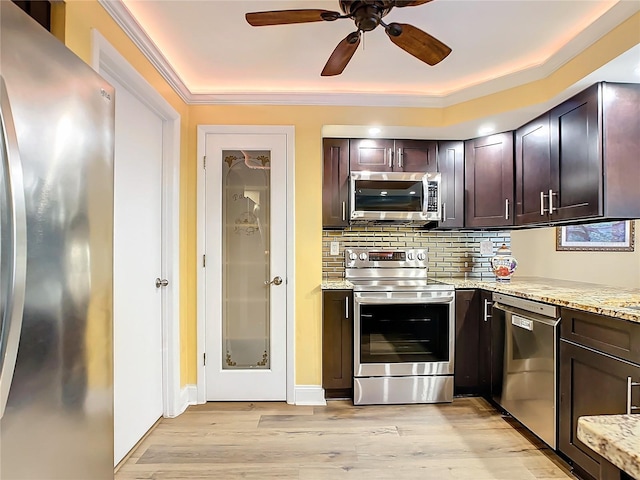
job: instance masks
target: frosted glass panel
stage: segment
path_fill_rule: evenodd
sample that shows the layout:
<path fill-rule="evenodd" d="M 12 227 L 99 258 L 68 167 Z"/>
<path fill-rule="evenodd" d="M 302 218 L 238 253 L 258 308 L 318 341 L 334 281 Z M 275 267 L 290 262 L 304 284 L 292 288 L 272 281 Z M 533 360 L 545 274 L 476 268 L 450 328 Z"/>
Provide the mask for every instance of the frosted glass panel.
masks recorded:
<path fill-rule="evenodd" d="M 270 279 L 269 237 L 270 221 L 270 151 L 234 151 L 224 150 L 223 155 L 223 246 L 223 280 L 222 363 L 223 369 L 270 369 L 270 327 L 269 286 L 264 283 Z"/>

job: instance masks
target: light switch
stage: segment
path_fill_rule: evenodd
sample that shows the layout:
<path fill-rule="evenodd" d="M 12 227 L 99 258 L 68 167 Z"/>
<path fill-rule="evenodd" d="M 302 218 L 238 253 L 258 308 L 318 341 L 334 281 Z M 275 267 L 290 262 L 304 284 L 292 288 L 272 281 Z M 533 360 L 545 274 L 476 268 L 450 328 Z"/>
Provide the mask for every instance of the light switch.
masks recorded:
<path fill-rule="evenodd" d="M 488 240 L 486 240 L 480 242 L 480 254 L 483 255 L 489 255 L 493 254 L 493 245 L 492 241 Z"/>
<path fill-rule="evenodd" d="M 339 242 L 335 241 L 332 241 L 330 244 L 330 253 L 332 256 L 336 256 L 339 255 Z"/>

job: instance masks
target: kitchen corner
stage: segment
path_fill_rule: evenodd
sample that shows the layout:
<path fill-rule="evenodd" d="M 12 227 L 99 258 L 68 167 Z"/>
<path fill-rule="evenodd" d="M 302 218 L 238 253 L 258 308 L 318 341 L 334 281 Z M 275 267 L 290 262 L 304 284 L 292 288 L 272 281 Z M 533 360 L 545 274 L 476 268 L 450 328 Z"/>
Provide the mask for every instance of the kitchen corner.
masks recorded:
<path fill-rule="evenodd" d="M 527 299 L 608 316 L 640 323 L 640 289 L 616 287 L 592 283 L 561 280 L 539 277 L 514 277 L 508 282 L 502 282 L 491 280 L 432 276 L 433 279 L 453 285 L 456 290 L 465 289 L 479 289 L 511 295 Z M 346 279 L 330 278 L 322 281 L 322 289 L 352 289 L 352 284 Z"/>
<path fill-rule="evenodd" d="M 485 397 L 496 408 L 516 420 L 545 442 L 561 458 L 571 463 L 573 473 L 581 479 L 618 480 L 639 479 L 640 415 L 622 415 L 639 408 L 640 376 L 640 289 L 515 274 L 509 281 L 500 281 L 483 274 L 481 278 L 431 274 L 428 280 L 447 284 L 455 289 L 455 331 L 454 397 L 471 395 Z M 323 305 L 336 307 L 324 312 L 324 325 L 334 332 L 339 324 L 343 337 L 327 335 L 328 343 L 325 355 L 351 356 L 351 348 L 363 340 L 349 331 L 358 317 L 354 312 L 354 301 L 358 285 L 345 278 L 327 276 L 322 283 Z M 547 329 L 552 336 L 543 335 L 543 326 L 532 323 L 516 309 L 507 307 L 508 316 L 501 312 L 499 302 L 509 298 L 541 308 L 554 308 L 557 328 Z M 324 387 L 328 399 L 336 392 L 340 398 L 349 397 L 353 364 L 343 363 L 338 373 L 335 362 L 326 362 L 323 354 L 323 375 L 342 379 L 341 390 Z M 541 318 L 541 310 L 532 310 L 531 319 Z M 548 421 L 532 422 L 531 410 L 537 420 L 545 417 Z M 524 413 L 514 407 L 519 403 L 526 406 Z M 549 405 L 541 405 L 549 395 Z M 553 351 L 550 358 L 542 354 Z"/>

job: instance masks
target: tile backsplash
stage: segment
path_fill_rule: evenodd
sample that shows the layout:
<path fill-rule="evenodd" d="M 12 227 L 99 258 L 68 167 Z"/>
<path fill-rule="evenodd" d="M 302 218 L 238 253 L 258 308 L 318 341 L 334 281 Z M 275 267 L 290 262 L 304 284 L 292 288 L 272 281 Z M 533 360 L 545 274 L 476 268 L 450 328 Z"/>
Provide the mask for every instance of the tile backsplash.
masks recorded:
<path fill-rule="evenodd" d="M 323 279 L 343 279 L 345 270 L 344 253 L 345 248 L 382 248 L 386 249 L 423 248 L 428 250 L 428 270 L 431 277 L 443 277 L 494 278 L 490 265 L 490 259 L 503 243 L 510 246 L 510 231 L 443 231 L 425 230 L 419 227 L 395 226 L 355 226 L 340 230 L 323 230 L 322 243 Z M 493 253 L 489 255 L 480 255 L 480 241 L 490 240 L 493 244 Z M 334 256 L 330 254 L 331 242 L 339 242 L 339 254 Z"/>

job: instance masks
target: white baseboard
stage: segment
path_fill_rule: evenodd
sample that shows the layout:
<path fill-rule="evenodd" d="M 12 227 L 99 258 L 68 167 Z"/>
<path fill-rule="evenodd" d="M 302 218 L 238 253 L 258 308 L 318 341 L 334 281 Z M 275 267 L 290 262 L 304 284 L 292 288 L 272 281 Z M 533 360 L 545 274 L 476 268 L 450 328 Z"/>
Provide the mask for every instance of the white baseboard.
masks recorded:
<path fill-rule="evenodd" d="M 326 405 L 324 390 L 320 385 L 295 385 L 295 405 L 314 405 L 321 406 Z"/>
<path fill-rule="evenodd" d="M 187 385 L 182 388 L 180 392 L 179 403 L 177 406 L 177 411 L 175 416 L 182 414 L 186 410 L 189 405 L 197 405 L 197 385 Z"/>

